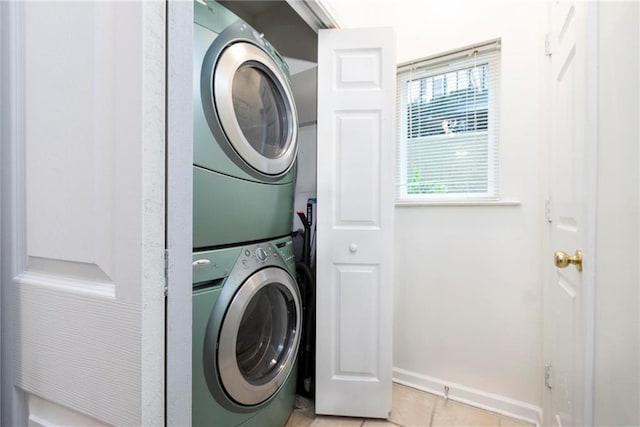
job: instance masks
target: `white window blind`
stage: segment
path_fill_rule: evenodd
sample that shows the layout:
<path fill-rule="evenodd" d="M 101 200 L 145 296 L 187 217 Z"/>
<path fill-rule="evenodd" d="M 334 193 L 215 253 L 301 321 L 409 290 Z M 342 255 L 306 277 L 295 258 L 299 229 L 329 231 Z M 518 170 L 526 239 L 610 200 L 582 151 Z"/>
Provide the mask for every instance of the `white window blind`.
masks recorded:
<path fill-rule="evenodd" d="M 397 198 L 398 202 L 420 202 L 494 200 L 499 200 L 498 176 L 499 94 L 500 44 L 498 40 L 459 51 L 402 65 L 398 69 L 397 113 L 398 137 Z"/>

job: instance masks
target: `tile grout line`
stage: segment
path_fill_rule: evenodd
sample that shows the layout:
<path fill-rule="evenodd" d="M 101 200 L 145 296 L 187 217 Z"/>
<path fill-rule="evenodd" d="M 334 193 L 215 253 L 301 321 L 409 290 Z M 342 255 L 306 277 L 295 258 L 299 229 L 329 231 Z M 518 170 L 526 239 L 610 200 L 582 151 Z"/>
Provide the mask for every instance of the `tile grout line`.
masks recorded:
<path fill-rule="evenodd" d="M 435 413 L 438 402 L 438 400 L 436 399 L 432 408 L 431 409 L 431 413 L 429 419 L 429 427 L 432 427 Z"/>

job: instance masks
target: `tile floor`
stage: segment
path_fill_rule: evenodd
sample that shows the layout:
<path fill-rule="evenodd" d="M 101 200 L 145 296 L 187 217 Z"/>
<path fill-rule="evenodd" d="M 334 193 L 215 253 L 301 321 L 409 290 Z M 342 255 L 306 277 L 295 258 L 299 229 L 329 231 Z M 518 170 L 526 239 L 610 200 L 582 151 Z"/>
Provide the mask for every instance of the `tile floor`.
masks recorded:
<path fill-rule="evenodd" d="M 427 427 L 463 427 L 480 426 L 503 427 L 520 427 L 524 426 L 533 427 L 533 425 L 501 415 L 450 400 L 446 401 L 441 397 L 400 385 L 394 383 L 393 392 L 392 411 L 388 420 L 380 420 L 356 418 L 321 416 L 315 416 L 312 408 L 294 410 L 285 427 Z"/>

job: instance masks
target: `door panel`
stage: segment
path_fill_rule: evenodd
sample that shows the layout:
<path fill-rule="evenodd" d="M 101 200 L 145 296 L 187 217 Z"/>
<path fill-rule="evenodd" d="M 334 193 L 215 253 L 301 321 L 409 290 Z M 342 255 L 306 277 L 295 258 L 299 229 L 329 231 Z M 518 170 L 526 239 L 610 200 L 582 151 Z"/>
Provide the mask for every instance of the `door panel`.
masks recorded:
<path fill-rule="evenodd" d="M 387 418 L 391 407 L 391 395 L 393 212 L 393 186 L 395 67 L 393 32 L 389 29 L 367 29 L 363 30 L 322 30 L 319 34 L 318 101 L 318 182 L 317 329 L 317 370 L 316 413 Z"/>
<path fill-rule="evenodd" d="M 340 113 L 336 114 L 336 163 L 338 167 L 335 186 L 341 190 L 337 197 L 335 225 L 345 227 L 380 227 L 380 152 L 381 148 L 380 121 L 380 111 L 358 111 Z"/>
<path fill-rule="evenodd" d="M 87 416 L 58 405 L 52 402 L 40 398 L 34 395 L 28 395 L 28 402 L 29 410 L 28 427 L 44 427 L 53 425 L 62 426 L 67 425 L 100 427 L 109 425 Z"/>
<path fill-rule="evenodd" d="M 573 264 L 564 268 L 552 267 L 551 280 L 546 286 L 547 325 L 545 333 L 545 343 L 548 347 L 551 367 L 550 386 L 550 408 L 546 411 L 549 415 L 548 424 L 556 426 L 586 425 L 588 408 L 587 382 L 588 344 L 588 278 L 593 276 L 593 251 L 588 241 L 590 230 L 587 214 L 589 200 L 593 200 L 593 192 L 587 193 L 590 183 L 586 168 L 589 161 L 587 131 L 589 124 L 589 102 L 593 102 L 588 84 L 589 72 L 588 5 L 581 2 L 558 2 L 551 5 L 551 109 L 550 114 L 551 194 L 551 250 L 547 259 L 551 262 L 556 251 L 562 251 L 573 256 L 576 250 L 584 251 L 584 266 L 581 272 Z"/>
<path fill-rule="evenodd" d="M 4 199 L 9 201 L 11 238 L 2 243 L 13 259 L 2 280 L 3 308 L 12 332 L 3 336 L 3 347 L 12 349 L 3 391 L 4 397 L 15 396 L 26 410 L 30 425 L 97 423 L 124 425 L 154 425 L 163 423 L 164 389 L 164 50 L 165 7 L 160 3 L 35 3 L 13 5 L 16 42 L 10 55 L 17 61 L 12 83 L 19 87 L 11 106 L 18 119 L 9 146 L 13 157 L 2 164 L 11 181 Z M 3 425 L 25 425 L 24 413 L 4 413 Z"/>
<path fill-rule="evenodd" d="M 367 378 L 375 381 L 380 375 L 380 367 L 378 361 L 378 348 L 377 319 L 380 294 L 379 270 L 377 266 L 349 265 L 335 265 L 336 273 L 335 284 L 336 288 L 335 303 L 338 308 L 335 319 L 340 319 L 340 323 L 334 321 L 334 327 L 339 326 L 334 332 L 338 338 L 336 348 L 336 368 L 334 374 L 345 380 L 359 380 Z M 353 307 L 360 307 L 356 312 Z"/>

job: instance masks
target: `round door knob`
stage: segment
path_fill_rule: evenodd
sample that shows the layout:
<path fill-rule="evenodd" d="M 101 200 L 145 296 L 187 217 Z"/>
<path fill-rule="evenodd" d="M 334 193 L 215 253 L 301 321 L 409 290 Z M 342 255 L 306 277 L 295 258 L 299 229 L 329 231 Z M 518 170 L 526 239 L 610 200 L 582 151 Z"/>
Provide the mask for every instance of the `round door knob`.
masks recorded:
<path fill-rule="evenodd" d="M 560 251 L 555 252 L 554 257 L 554 263 L 556 267 L 561 268 L 565 268 L 572 264 L 575 266 L 578 271 L 582 271 L 582 265 L 583 255 L 581 250 L 576 250 L 575 255 L 571 256 L 564 252 Z"/>
<path fill-rule="evenodd" d="M 351 243 L 349 246 L 349 251 L 352 253 L 356 253 L 358 249 L 358 245 L 355 243 Z"/>

